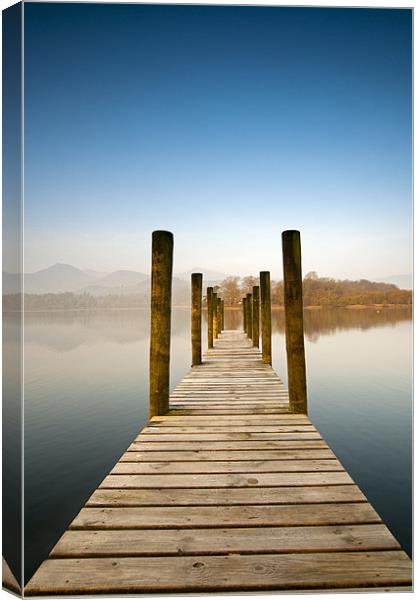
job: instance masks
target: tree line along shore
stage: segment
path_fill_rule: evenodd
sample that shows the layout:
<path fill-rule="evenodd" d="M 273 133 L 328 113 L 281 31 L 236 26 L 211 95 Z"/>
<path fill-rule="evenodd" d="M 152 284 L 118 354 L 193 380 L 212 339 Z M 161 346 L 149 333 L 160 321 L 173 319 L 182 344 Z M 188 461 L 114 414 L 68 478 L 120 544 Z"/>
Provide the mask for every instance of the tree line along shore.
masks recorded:
<path fill-rule="evenodd" d="M 314 271 L 306 275 L 303 281 L 304 306 L 308 308 L 313 307 L 338 307 L 361 308 L 368 306 L 408 306 L 412 304 L 412 291 L 399 288 L 393 284 L 372 281 L 361 279 L 357 281 L 318 277 Z M 114 308 L 130 308 L 149 307 L 150 293 L 149 288 L 141 294 L 124 294 L 122 289 L 120 294 L 95 295 L 85 292 L 81 293 L 71 292 L 60 293 L 24 294 L 24 306 L 26 311 L 47 310 L 72 310 Z M 226 307 L 239 308 L 243 297 L 260 281 L 256 276 L 239 277 L 231 276 L 218 283 L 212 283 L 215 292 L 224 299 Z M 172 306 L 190 306 L 190 288 L 186 283 L 179 288 L 174 284 Z M 271 283 L 271 301 L 273 307 L 282 308 L 284 291 L 282 279 Z M 3 299 L 3 310 L 19 310 L 21 302 L 21 294 L 4 294 Z M 207 302 L 204 296 L 203 303 Z"/>

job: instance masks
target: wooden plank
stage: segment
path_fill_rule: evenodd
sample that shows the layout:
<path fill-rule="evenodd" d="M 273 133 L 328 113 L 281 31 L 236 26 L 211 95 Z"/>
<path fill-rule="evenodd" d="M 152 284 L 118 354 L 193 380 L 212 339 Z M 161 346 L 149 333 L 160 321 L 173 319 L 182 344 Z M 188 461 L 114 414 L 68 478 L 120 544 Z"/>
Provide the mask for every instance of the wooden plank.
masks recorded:
<path fill-rule="evenodd" d="M 171 395 L 172 401 L 190 401 L 194 400 L 199 401 L 230 402 L 238 402 L 261 401 L 259 402 L 269 401 L 273 402 L 276 401 L 286 403 L 288 402 L 288 395 L 274 390 L 264 391 L 250 390 L 246 391 L 242 390 L 233 390 L 231 387 L 229 391 L 214 391 L 214 392 L 198 390 L 191 390 L 180 393 L 181 392 L 176 392 Z"/>
<path fill-rule="evenodd" d="M 199 397 L 191 395 L 187 397 L 171 398 L 169 406 L 177 408 L 188 407 L 205 409 L 206 408 L 235 409 L 267 408 L 274 409 L 287 409 L 289 415 L 289 405 L 288 400 L 277 398 L 261 398 L 257 396 L 248 396 L 238 395 L 227 398 L 223 397 L 210 398 L 206 397 Z"/>
<path fill-rule="evenodd" d="M 177 441 L 182 442 L 197 441 L 201 442 L 206 441 L 243 440 L 283 440 L 321 440 L 321 436 L 317 431 L 311 432 L 280 433 L 261 433 L 239 432 L 234 431 L 220 434 L 205 433 L 193 434 L 194 433 L 186 434 L 161 433 L 157 436 L 151 434 L 143 433 L 136 438 L 136 442 L 150 442 Z"/>
<path fill-rule="evenodd" d="M 52 558 L 75 557 L 136 556 L 156 556 L 239 553 L 244 554 L 302 552 L 383 550 L 400 549 L 399 545 L 384 525 L 375 525 L 284 527 L 229 528 L 211 529 L 193 529 L 186 532 L 182 529 L 154 530 L 99 530 L 67 531 L 50 553 Z"/>
<path fill-rule="evenodd" d="M 252 384 L 251 382 L 246 382 L 242 384 L 231 382 L 228 384 L 219 384 L 213 387 L 209 384 L 204 382 L 202 383 L 192 384 L 182 387 L 176 387 L 171 394 L 173 398 L 175 395 L 205 394 L 209 396 L 221 396 L 226 397 L 237 393 L 244 394 L 253 394 L 261 396 L 266 395 L 278 397 L 285 399 L 288 395 L 287 389 L 275 382 L 268 382 Z"/>
<path fill-rule="evenodd" d="M 236 393 L 232 387 L 227 391 L 222 391 L 206 392 L 203 390 L 191 390 L 183 392 L 173 392 L 171 396 L 172 400 L 175 401 L 188 400 L 195 397 L 197 400 L 204 401 L 218 401 L 225 401 L 243 398 L 243 401 L 251 399 L 253 397 L 260 401 L 266 399 L 273 400 L 277 400 L 281 402 L 288 402 L 288 394 L 272 389 L 268 391 L 259 390 L 259 391 L 250 389 L 247 391 L 238 389 Z"/>
<path fill-rule="evenodd" d="M 266 394 L 248 393 L 246 394 L 241 392 L 229 394 L 222 394 L 212 395 L 201 393 L 203 394 L 194 393 L 179 395 L 172 395 L 170 401 L 172 404 L 197 403 L 219 404 L 233 407 L 241 403 L 246 406 L 253 404 L 266 404 L 270 406 L 274 405 L 285 406 L 289 406 L 288 399 L 287 397 L 282 397 L 277 394 Z"/>
<path fill-rule="evenodd" d="M 272 371 L 268 371 L 260 372 L 251 378 L 250 369 L 246 369 L 244 373 L 240 376 L 236 373 L 236 377 L 233 383 L 234 385 L 239 384 L 237 385 L 251 384 L 255 383 L 258 385 L 266 385 L 271 382 L 286 389 L 278 376 Z M 202 382 L 207 383 L 211 386 L 225 385 L 232 384 L 231 378 L 228 375 L 223 377 L 208 377 L 208 368 L 201 372 L 201 377 L 197 378 L 191 375 L 187 376 L 177 384 L 176 389 L 182 387 L 186 387 L 190 385 L 198 385 Z"/>
<path fill-rule="evenodd" d="M 311 423 L 307 417 L 303 415 L 291 414 L 281 414 L 251 415 L 244 416 L 234 415 L 225 415 L 218 417 L 194 415 L 194 411 L 189 415 L 178 415 L 176 412 L 162 417 L 155 417 L 149 421 L 150 426 L 156 424 L 163 426 L 177 426 L 178 423 L 207 425 L 214 424 L 232 424 L 237 422 L 240 425 L 264 424 L 271 425 L 277 424 L 280 425 L 306 424 Z"/>
<path fill-rule="evenodd" d="M 273 371 L 265 370 L 252 373 L 252 369 L 247 367 L 241 375 L 236 371 L 236 376 L 233 383 L 241 385 L 253 383 L 253 379 L 252 375 L 254 375 L 254 381 L 256 384 L 265 385 L 270 382 L 283 388 L 286 389 L 282 381 Z M 176 388 L 182 387 L 186 387 L 190 385 L 199 385 L 202 381 L 212 386 L 232 384 L 232 381 L 228 374 L 224 376 L 209 376 L 208 373 L 210 369 L 206 368 L 196 372 L 196 373 L 202 375 L 199 378 L 195 376 L 195 371 L 190 371 L 190 374 L 186 376 L 177 384 Z"/>
<path fill-rule="evenodd" d="M 160 426 L 146 426 L 142 431 L 141 436 L 151 434 L 160 436 L 167 433 L 171 435 L 176 434 L 191 434 L 235 433 L 311 433 L 315 432 L 319 435 L 313 426 L 308 424 L 298 425 L 268 425 L 264 425 L 238 426 L 239 425 L 225 426 L 209 426 L 192 425 L 164 427 Z"/>
<path fill-rule="evenodd" d="M 226 398 L 221 396 L 212 398 L 203 396 L 200 397 L 192 394 L 190 396 L 182 397 L 171 397 L 170 404 L 174 406 L 178 406 L 191 405 L 196 408 L 208 406 L 210 407 L 231 408 L 235 408 L 242 407 L 246 408 L 262 406 L 283 408 L 289 408 L 288 400 L 275 397 L 261 397 L 254 395 L 247 395 L 239 394 Z"/>
<path fill-rule="evenodd" d="M 211 405 L 202 405 L 196 406 L 185 404 L 170 405 L 170 411 L 172 415 L 173 413 L 180 414 L 190 414 L 192 412 L 197 415 L 201 414 L 204 415 L 217 415 L 221 414 L 226 415 L 261 414 L 289 414 L 288 407 L 276 406 L 270 408 L 259 405 L 254 405 L 240 406 L 227 408 L 225 407 L 221 409 L 219 405 L 211 407 Z"/>
<path fill-rule="evenodd" d="M 256 389 L 263 388 L 269 390 L 274 389 L 284 393 L 289 392 L 279 378 L 270 376 L 266 373 L 251 373 L 250 369 L 246 369 L 245 373 L 241 374 L 236 372 L 225 376 L 221 376 L 214 373 L 204 377 L 186 379 L 175 387 L 175 391 L 182 390 L 187 390 L 195 388 L 216 390 L 221 389 Z"/>
<path fill-rule="evenodd" d="M 186 506 L 226 505 L 269 504 L 273 505 L 290 504 L 365 502 L 366 498 L 356 485 L 328 485 L 326 486 L 300 486 L 273 488 L 213 488 L 210 493 L 205 489 L 194 488 L 190 489 L 97 489 L 86 503 L 86 507 L 127 506 L 151 506 L 155 507 L 175 505 Z"/>
<path fill-rule="evenodd" d="M 354 483 L 346 471 L 336 472 L 296 473 L 271 473 L 215 474 L 202 474 L 190 475 L 186 474 L 146 475 L 108 475 L 100 485 L 99 488 L 164 488 L 168 487 L 175 488 L 202 488 L 225 487 L 229 488 L 240 487 L 264 487 L 268 486 L 275 487 L 281 486 L 302 485 L 332 485 Z"/>
<path fill-rule="evenodd" d="M 289 411 L 288 403 L 282 403 L 275 401 L 253 401 L 223 402 L 196 400 L 183 401 L 173 401 L 170 405 L 170 409 L 183 409 L 188 408 L 204 410 L 212 409 L 224 410 L 231 410 L 233 415 L 235 410 L 243 412 L 254 409 L 273 409 L 280 413 L 285 411 L 288 415 Z"/>
<path fill-rule="evenodd" d="M 265 408 L 261 407 L 249 408 L 237 408 L 233 410 L 225 409 L 214 409 L 208 408 L 204 409 L 198 408 L 186 408 L 170 406 L 169 415 L 174 415 L 178 416 L 182 415 L 207 416 L 232 416 L 243 415 L 247 416 L 260 415 L 270 415 L 279 416 L 290 414 L 287 408 Z"/>
<path fill-rule="evenodd" d="M 262 406 L 284 408 L 288 408 L 288 402 L 282 402 L 276 399 L 269 400 L 265 398 L 259 399 L 250 399 L 252 398 L 244 399 L 238 396 L 236 400 L 232 399 L 228 400 L 215 400 L 195 399 L 191 397 L 187 399 L 172 399 L 170 403 L 174 407 L 211 408 L 216 408 L 218 407 L 223 409 L 230 408 L 255 408 Z"/>
<path fill-rule="evenodd" d="M 202 416 L 200 420 L 188 416 L 178 417 L 173 422 L 166 422 L 158 424 L 158 427 L 161 432 L 165 429 L 169 434 L 172 429 L 176 431 L 179 427 L 200 428 L 208 430 L 209 429 L 214 433 L 214 427 L 233 428 L 240 430 L 243 426 L 247 427 L 249 426 L 261 428 L 269 427 L 274 427 L 295 426 L 299 427 L 308 425 L 307 422 L 296 422 L 273 420 L 267 422 L 263 422 L 263 417 L 256 415 L 247 417 L 243 416 L 233 416 L 229 419 L 209 416 L 208 417 Z M 202 420 L 207 418 L 207 421 Z M 182 420 L 184 420 L 182 425 Z M 153 427 L 154 430 L 154 422 Z"/>
<path fill-rule="evenodd" d="M 206 366 L 206 371 L 199 376 L 182 381 L 173 389 L 180 389 L 187 388 L 191 386 L 200 386 L 204 387 L 207 382 L 214 389 L 228 385 L 233 386 L 239 386 L 252 385 L 254 378 L 256 386 L 267 387 L 269 383 L 282 391 L 287 391 L 287 388 L 281 380 L 260 369 L 256 357 L 256 362 L 245 361 L 241 366 L 236 363 L 230 364 L 224 363 L 222 370 L 215 368 L 214 363 L 212 367 Z"/>
<path fill-rule="evenodd" d="M 178 384 L 173 391 L 186 390 L 195 388 L 205 390 L 210 390 L 225 389 L 229 390 L 238 388 L 243 389 L 257 389 L 261 388 L 271 391 L 272 388 L 281 392 L 287 392 L 287 389 L 279 378 L 269 377 L 268 374 L 254 371 L 247 366 L 241 374 L 236 371 L 234 376 L 227 375 L 223 376 L 217 375 L 216 373 L 208 374 L 204 377 L 189 379 L 185 379 Z"/>
<path fill-rule="evenodd" d="M 250 385 L 267 385 L 271 383 L 274 385 L 279 387 L 284 390 L 287 390 L 279 378 L 270 372 L 266 372 L 262 374 L 256 374 L 251 377 L 248 369 L 243 375 L 236 374 L 235 376 L 227 375 L 225 377 L 217 376 L 214 374 L 210 377 L 207 376 L 207 372 L 200 377 L 186 377 L 177 385 L 175 389 L 191 386 L 200 385 L 213 387 L 239 385 L 239 386 Z"/>
<path fill-rule="evenodd" d="M 70 525 L 69 529 L 147 529 L 176 528 L 259 527 L 264 526 L 298 526 L 366 524 L 380 523 L 381 519 L 367 502 L 338 504 L 262 505 L 230 506 L 189 506 L 141 507 L 83 508 Z"/>
<path fill-rule="evenodd" d="M 330 449 L 296 450 L 280 450 L 272 451 L 262 450 L 254 451 L 250 450 L 214 451 L 176 451 L 132 452 L 128 451 L 120 458 L 120 462 L 161 462 L 194 461 L 198 460 L 203 463 L 206 461 L 227 461 L 231 462 L 242 461 L 260 461 L 262 464 L 268 461 L 289 460 L 312 460 L 333 459 L 336 457 Z"/>
<path fill-rule="evenodd" d="M 392 585 L 409 585 L 411 581 L 411 564 L 404 551 L 390 551 L 372 552 L 267 554 L 246 556 L 234 554 L 225 556 L 173 557 L 98 558 L 49 560 L 43 563 L 26 587 L 26 595 L 68 593 L 136 593 L 159 592 L 199 592 L 245 590 L 320 589 L 327 587 L 370 587 Z"/>
<path fill-rule="evenodd" d="M 174 397 L 178 396 L 181 397 L 195 394 L 200 396 L 205 395 L 209 397 L 222 397 L 227 399 L 231 395 L 239 394 L 244 397 L 247 395 L 254 395 L 262 398 L 265 396 L 286 399 L 288 395 L 287 391 L 273 383 L 269 385 L 255 385 L 247 384 L 240 386 L 236 384 L 224 385 L 223 387 L 219 386 L 212 388 L 207 384 L 194 385 L 187 386 L 181 389 L 177 387 L 171 396 Z"/>
<path fill-rule="evenodd" d="M 297 472 L 305 473 L 308 472 L 344 471 L 343 467 L 336 459 L 316 460 L 308 460 L 256 461 L 203 461 L 199 460 L 183 462 L 179 461 L 171 462 L 170 460 L 165 462 L 144 462 L 124 461 L 117 463 L 110 473 L 112 475 L 135 474 L 168 474 L 232 473 Z"/>
<path fill-rule="evenodd" d="M 249 383 L 242 387 L 232 384 L 228 387 L 222 389 L 216 388 L 212 389 L 203 384 L 195 386 L 189 386 L 183 390 L 178 390 L 176 389 L 172 392 L 171 397 L 177 397 L 190 396 L 195 394 L 200 397 L 206 394 L 209 398 L 213 397 L 215 398 L 219 397 L 227 399 L 231 396 L 235 395 L 254 395 L 259 397 L 270 396 L 286 401 L 288 397 L 288 391 L 273 383 L 268 386 L 253 386 Z"/>
<path fill-rule="evenodd" d="M 212 423 L 217 422 L 220 424 L 237 422 L 250 425 L 254 423 L 258 424 L 262 422 L 268 425 L 282 425 L 307 424 L 312 422 L 306 416 L 289 413 L 284 414 L 280 413 L 276 414 L 268 413 L 268 416 L 253 415 L 241 416 L 234 413 L 231 415 L 226 415 L 220 420 L 210 416 L 205 416 L 197 415 L 193 413 L 186 416 L 180 415 L 175 411 L 161 417 L 149 421 L 150 426 L 156 424 L 163 426 L 170 426 L 171 423 L 175 424 L 181 422 L 190 423 Z"/>
<path fill-rule="evenodd" d="M 257 440 L 233 441 L 189 441 L 185 442 L 175 441 L 168 441 L 162 442 L 158 441 L 152 442 L 146 442 L 141 440 L 130 445 L 128 451 L 151 451 L 172 450 L 176 451 L 189 450 L 208 450 L 212 451 L 225 450 L 269 450 L 292 449 L 307 449 L 328 448 L 327 444 L 321 439 L 317 440 L 298 440 L 275 440 L 261 441 Z"/>
<path fill-rule="evenodd" d="M 264 387 L 258 387 L 244 386 L 241 388 L 237 386 L 233 387 L 231 385 L 222 389 L 212 389 L 206 386 L 191 386 L 182 390 L 175 390 L 170 397 L 175 398 L 182 398 L 194 396 L 200 399 L 204 397 L 217 399 L 230 400 L 234 397 L 240 398 L 255 397 L 262 399 L 275 399 L 287 401 L 288 396 L 287 392 L 283 392 L 279 389 L 275 389 L 272 385 Z"/>

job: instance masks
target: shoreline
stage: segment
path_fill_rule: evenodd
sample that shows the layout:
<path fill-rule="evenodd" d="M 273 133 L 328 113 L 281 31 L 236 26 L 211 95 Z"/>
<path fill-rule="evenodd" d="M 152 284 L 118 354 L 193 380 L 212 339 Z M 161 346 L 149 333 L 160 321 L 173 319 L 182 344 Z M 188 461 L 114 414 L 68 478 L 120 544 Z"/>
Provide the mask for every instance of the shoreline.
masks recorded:
<path fill-rule="evenodd" d="M 150 311 L 150 307 L 146 306 L 139 306 L 135 307 L 101 307 L 79 308 L 42 308 L 35 310 L 3 310 L 4 313 L 11 313 L 15 314 L 20 313 L 50 313 L 75 312 L 122 311 Z M 344 306 L 328 305 L 315 305 L 305 306 L 304 310 L 343 310 L 364 310 L 368 309 L 381 310 L 408 309 L 413 311 L 413 304 L 371 304 L 367 305 L 348 305 Z M 242 311 L 242 306 L 225 306 L 226 310 L 233 311 Z M 190 306 L 186 305 L 174 305 L 171 309 L 177 309 L 190 310 Z M 284 306 L 276 305 L 272 305 L 272 310 L 284 311 Z M 201 310 L 206 313 L 206 307 Z"/>

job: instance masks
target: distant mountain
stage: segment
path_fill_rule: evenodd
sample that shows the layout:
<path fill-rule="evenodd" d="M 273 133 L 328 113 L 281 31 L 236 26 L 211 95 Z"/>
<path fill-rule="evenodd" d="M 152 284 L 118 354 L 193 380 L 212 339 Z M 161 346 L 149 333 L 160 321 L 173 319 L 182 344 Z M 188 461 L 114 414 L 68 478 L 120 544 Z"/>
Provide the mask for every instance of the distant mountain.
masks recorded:
<path fill-rule="evenodd" d="M 90 276 L 94 277 L 93 278 L 97 279 L 100 277 L 104 277 L 110 273 L 106 272 L 101 272 L 89 269 L 83 269 L 84 272 Z"/>
<path fill-rule="evenodd" d="M 199 267 L 196 268 L 192 269 L 182 273 L 176 274 L 175 277 L 182 280 L 186 281 L 190 281 L 191 275 L 193 273 L 203 273 L 203 278 L 205 282 L 221 282 L 229 276 L 227 274 Z"/>
<path fill-rule="evenodd" d="M 403 274 L 401 275 L 393 275 L 382 278 L 375 278 L 373 281 L 389 283 L 395 285 L 401 289 L 405 289 L 412 290 L 413 288 L 413 274 Z"/>
<path fill-rule="evenodd" d="M 96 285 L 107 287 L 122 287 L 136 285 L 148 279 L 149 275 L 139 272 L 127 270 L 119 270 L 96 279 L 95 284 Z"/>
<path fill-rule="evenodd" d="M 149 306 L 150 302 L 151 284 L 151 278 L 147 277 L 145 280 L 135 285 L 131 285 L 114 287 L 107 287 L 97 284 L 93 284 L 84 288 L 82 292 L 88 293 L 93 296 L 135 296 L 135 301 L 140 306 Z M 172 285 L 172 305 L 188 305 L 190 302 L 191 291 L 189 282 L 173 276 Z"/>
<path fill-rule="evenodd" d="M 58 263 L 52 266 L 34 273 L 27 273 L 24 277 L 24 287 L 25 293 L 39 294 L 40 293 L 56 293 L 72 291 L 84 286 L 95 279 L 92 276 L 81 270 L 67 264 Z M 19 288 L 20 275 L 14 274 L 10 274 L 4 271 L 3 276 L 3 293 L 16 293 Z"/>
<path fill-rule="evenodd" d="M 147 296 L 150 294 L 151 280 L 149 276 L 145 280 L 132 285 L 104 285 L 98 281 L 79 290 L 78 293 L 87 293 L 93 296 L 107 296 L 105 295 L 121 296 L 132 295 Z"/>
<path fill-rule="evenodd" d="M 106 294 L 137 293 L 137 289 L 129 290 L 150 278 L 144 273 L 127 270 L 120 270 L 110 273 L 103 273 L 87 270 L 82 270 L 67 264 L 58 263 L 50 267 L 33 273 L 26 273 L 24 277 L 24 287 L 26 293 L 35 294 L 72 292 L 90 292 L 95 295 Z M 11 273 L 3 272 L 3 293 L 17 293 L 20 289 L 20 275 Z"/>
<path fill-rule="evenodd" d="M 104 273 L 86 269 L 82 270 L 68 264 L 58 263 L 52 266 L 33 273 L 26 273 L 24 277 L 25 292 L 31 294 L 62 293 L 66 292 L 81 293 L 88 293 L 95 296 L 112 295 L 124 296 L 133 294 L 143 297 L 148 297 L 150 293 L 150 275 L 132 270 L 119 270 L 109 273 Z M 173 282 L 174 299 L 179 302 L 189 301 L 191 273 L 198 272 L 203 273 L 205 287 L 219 284 L 229 276 L 224 273 L 204 268 L 196 267 L 196 268 L 174 275 Z M 412 290 L 413 280 L 411 273 L 402 275 L 395 275 L 374 279 L 374 281 L 393 284 L 402 289 Z M 12 294 L 20 291 L 21 278 L 19 274 L 3 272 L 3 294 Z"/>

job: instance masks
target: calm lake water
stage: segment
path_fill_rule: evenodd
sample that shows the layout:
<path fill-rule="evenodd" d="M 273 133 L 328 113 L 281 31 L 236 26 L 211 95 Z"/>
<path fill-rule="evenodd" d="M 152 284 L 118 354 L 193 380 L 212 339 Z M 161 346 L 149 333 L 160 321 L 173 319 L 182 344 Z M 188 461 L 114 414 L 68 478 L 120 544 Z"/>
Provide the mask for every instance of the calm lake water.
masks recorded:
<path fill-rule="evenodd" d="M 26 578 L 30 577 L 85 502 L 145 423 L 147 418 L 149 330 L 149 314 L 147 310 L 109 310 L 82 312 L 28 313 L 25 318 L 25 478 Z M 408 309 L 358 310 L 306 310 L 305 320 L 307 369 L 310 417 L 406 551 L 411 553 L 411 495 L 412 323 Z M 190 329 L 189 309 L 175 309 L 173 313 L 171 377 L 172 388 L 184 376 L 190 365 Z M 273 311 L 273 366 L 286 383 L 286 367 L 283 311 Z M 225 328 L 241 328 L 241 312 L 227 311 Z M 8 327 L 13 327 L 13 316 L 9 315 Z"/>

